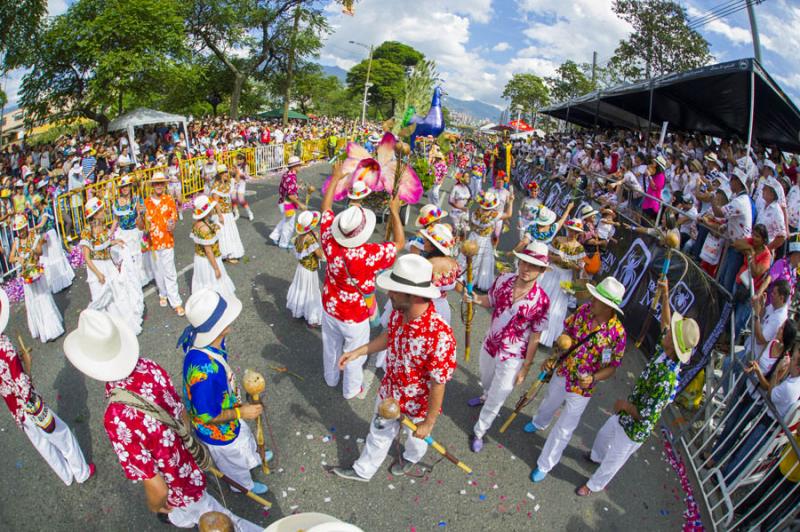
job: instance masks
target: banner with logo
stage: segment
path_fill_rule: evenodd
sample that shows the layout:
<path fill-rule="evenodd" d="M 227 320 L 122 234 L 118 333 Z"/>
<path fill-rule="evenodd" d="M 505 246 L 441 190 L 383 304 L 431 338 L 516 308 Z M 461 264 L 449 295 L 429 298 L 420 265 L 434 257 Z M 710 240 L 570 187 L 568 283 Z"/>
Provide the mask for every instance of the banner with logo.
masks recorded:
<path fill-rule="evenodd" d="M 611 274 L 627 288 L 622 305 L 624 312 L 623 323 L 626 329 L 629 346 L 633 346 L 637 339 L 642 338 L 640 349 L 648 357 L 653 353 L 660 334 L 661 303 L 652 311 L 651 306 L 664 261 L 666 250 L 655 237 L 640 234 L 618 227 L 614 237 L 617 241 L 603 252 L 601 270 L 594 278 L 595 282 Z M 680 381 L 680 389 L 687 385 L 692 379 L 707 363 L 712 349 L 724 331 L 730 328 L 729 323 L 732 305 L 726 293 L 718 289 L 716 284 L 690 259 L 677 250 L 672 253 L 668 275 L 671 310 L 695 319 L 701 328 L 701 341 L 689 362 L 683 366 Z M 570 202 L 574 202 L 576 212 L 585 204 L 591 204 L 582 191 L 571 187 L 564 182 L 540 175 L 534 177 L 540 184 L 539 199 L 560 217 Z M 520 181 L 530 181 L 531 175 L 520 176 Z"/>

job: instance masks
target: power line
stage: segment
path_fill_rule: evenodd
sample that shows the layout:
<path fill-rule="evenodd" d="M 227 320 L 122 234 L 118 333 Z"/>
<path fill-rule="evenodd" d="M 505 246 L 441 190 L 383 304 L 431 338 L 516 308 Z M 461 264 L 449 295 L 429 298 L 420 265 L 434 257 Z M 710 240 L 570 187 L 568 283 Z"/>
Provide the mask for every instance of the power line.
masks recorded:
<path fill-rule="evenodd" d="M 698 20 L 694 20 L 688 24 L 689 28 L 694 30 L 705 25 L 751 7 L 762 3 L 766 0 L 739 0 L 739 3 L 722 10 L 710 16 L 702 17 Z"/>
<path fill-rule="evenodd" d="M 728 9 L 735 6 L 744 4 L 747 0 L 730 0 L 730 1 L 720 4 L 711 8 L 706 12 L 686 22 L 689 25 L 694 25 L 699 23 L 706 19 L 708 19 L 715 16 L 719 13 Z"/>

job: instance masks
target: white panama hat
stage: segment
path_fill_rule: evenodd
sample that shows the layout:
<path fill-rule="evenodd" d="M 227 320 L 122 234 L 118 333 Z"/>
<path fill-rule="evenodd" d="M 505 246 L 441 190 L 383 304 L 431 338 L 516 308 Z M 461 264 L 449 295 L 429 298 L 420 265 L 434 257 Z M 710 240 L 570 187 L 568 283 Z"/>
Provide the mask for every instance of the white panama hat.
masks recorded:
<path fill-rule="evenodd" d="M 217 203 L 216 201 L 212 201 L 204 194 L 200 194 L 194 200 L 194 207 L 192 217 L 195 220 L 199 220 L 204 218 L 212 212 Z"/>
<path fill-rule="evenodd" d="M 620 307 L 625 294 L 625 286 L 612 276 L 604 278 L 598 285 L 586 284 L 587 289 L 593 297 L 624 315 L 624 313 Z"/>
<path fill-rule="evenodd" d="M 674 312 L 671 317 L 670 327 L 673 343 L 677 356 L 681 363 L 687 363 L 690 359 L 693 351 L 700 340 L 700 330 L 698 324 L 694 319 L 685 317 L 678 312 Z"/>
<path fill-rule="evenodd" d="M 241 301 L 231 294 L 224 297 L 217 292 L 210 288 L 204 288 L 192 294 L 186 303 L 185 312 L 186 317 L 190 324 L 184 331 L 178 342 L 178 346 L 183 345 L 184 349 L 192 347 L 205 347 L 215 340 L 240 314 L 242 307 Z"/>
<path fill-rule="evenodd" d="M 417 254 L 407 254 L 397 259 L 391 271 L 383 272 L 376 280 L 376 285 L 384 290 L 414 295 L 425 298 L 434 299 L 441 296 L 440 290 L 432 284 L 433 270 L 431 262 Z"/>
<path fill-rule="evenodd" d="M 318 211 L 303 211 L 296 217 L 295 229 L 298 234 L 306 234 L 315 228 L 319 223 L 321 219 L 321 213 Z"/>
<path fill-rule="evenodd" d="M 420 234 L 445 255 L 450 258 L 453 254 L 453 250 L 455 246 L 455 240 L 451 230 L 447 225 L 436 223 L 420 230 Z"/>
<path fill-rule="evenodd" d="M 139 344 L 135 333 L 121 320 L 105 312 L 91 309 L 86 309 L 80 313 L 77 329 L 67 335 L 63 344 L 63 350 L 68 360 L 80 371 L 91 378 L 105 382 L 115 381 L 128 377 L 135 367 L 139 358 Z"/>
<path fill-rule="evenodd" d="M 376 219 L 374 212 L 359 205 L 354 205 L 335 216 L 332 225 L 332 233 L 337 243 L 346 248 L 355 248 L 367 242 L 372 234 L 375 227 Z"/>
<path fill-rule="evenodd" d="M 532 241 L 519 252 L 514 251 L 514 254 L 519 260 L 538 266 L 549 268 L 548 246 L 544 243 L 539 241 Z"/>

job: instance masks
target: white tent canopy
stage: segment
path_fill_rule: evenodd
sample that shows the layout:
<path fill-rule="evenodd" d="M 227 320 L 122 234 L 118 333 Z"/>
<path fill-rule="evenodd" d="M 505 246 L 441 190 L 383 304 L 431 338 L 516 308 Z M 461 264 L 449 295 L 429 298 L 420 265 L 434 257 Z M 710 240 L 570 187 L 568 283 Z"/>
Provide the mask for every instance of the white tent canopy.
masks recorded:
<path fill-rule="evenodd" d="M 108 127 L 108 131 L 126 130 L 131 151 L 134 161 L 136 160 L 136 155 L 134 147 L 134 128 L 154 124 L 180 124 L 183 128 L 187 144 L 187 150 L 190 146 L 190 142 L 187 125 L 187 118 L 181 115 L 172 114 L 152 109 L 144 108 L 138 108 L 128 113 L 119 116 L 110 122 Z"/>

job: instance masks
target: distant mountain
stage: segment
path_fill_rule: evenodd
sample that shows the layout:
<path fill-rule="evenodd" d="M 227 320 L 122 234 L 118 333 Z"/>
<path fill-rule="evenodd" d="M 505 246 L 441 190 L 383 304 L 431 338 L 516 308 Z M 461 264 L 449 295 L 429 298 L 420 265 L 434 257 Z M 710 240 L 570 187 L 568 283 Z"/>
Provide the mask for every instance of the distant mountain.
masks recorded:
<path fill-rule="evenodd" d="M 327 75 L 331 75 L 335 76 L 344 84 L 346 83 L 346 79 L 347 71 L 337 66 L 327 65 L 321 65 L 323 72 Z"/>
<path fill-rule="evenodd" d="M 500 116 L 501 110 L 491 105 L 478 100 L 462 100 L 446 95 L 444 105 L 451 111 L 466 114 L 478 121 L 488 120 L 497 122 Z M 344 84 L 346 80 L 347 71 L 337 66 L 327 65 L 321 65 L 323 72 L 327 75 L 331 75 L 335 76 Z"/>
<path fill-rule="evenodd" d="M 501 110 L 494 106 L 478 100 L 462 100 L 446 95 L 444 104 L 449 110 L 469 115 L 479 121 L 484 120 L 497 121 L 500 115 Z"/>

